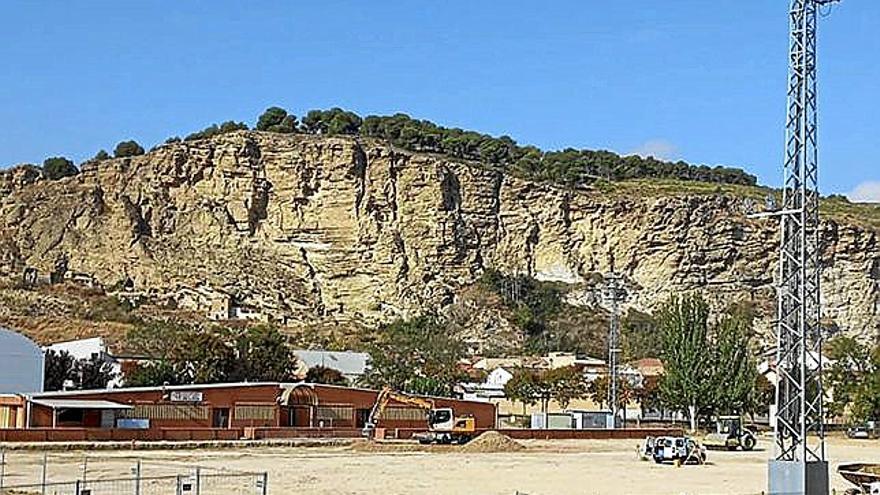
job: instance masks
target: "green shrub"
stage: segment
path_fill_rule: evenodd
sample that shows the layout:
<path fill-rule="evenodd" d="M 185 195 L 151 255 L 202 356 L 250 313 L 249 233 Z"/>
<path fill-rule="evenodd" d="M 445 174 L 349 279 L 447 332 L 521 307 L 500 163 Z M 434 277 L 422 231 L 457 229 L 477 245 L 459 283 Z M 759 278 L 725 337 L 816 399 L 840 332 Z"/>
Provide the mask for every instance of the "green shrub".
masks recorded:
<path fill-rule="evenodd" d="M 298 124 L 296 116 L 290 114 L 285 110 L 279 107 L 269 107 L 259 118 L 256 126 L 256 130 L 281 133 L 295 133 L 298 129 Z"/>
<path fill-rule="evenodd" d="M 45 177 L 50 180 L 57 180 L 66 177 L 76 175 L 78 170 L 72 161 L 63 157 L 52 157 L 46 159 L 43 164 L 42 170 Z"/>
<path fill-rule="evenodd" d="M 143 155 L 145 151 L 144 148 L 135 141 L 130 140 L 118 143 L 115 149 L 114 154 L 116 158 L 136 156 Z"/>

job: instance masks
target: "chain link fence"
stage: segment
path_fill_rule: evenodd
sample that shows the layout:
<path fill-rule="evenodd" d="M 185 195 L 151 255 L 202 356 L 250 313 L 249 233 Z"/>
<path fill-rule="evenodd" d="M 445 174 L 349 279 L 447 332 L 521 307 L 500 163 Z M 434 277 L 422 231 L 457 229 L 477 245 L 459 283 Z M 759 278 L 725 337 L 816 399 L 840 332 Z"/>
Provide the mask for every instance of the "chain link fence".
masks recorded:
<path fill-rule="evenodd" d="M 64 465 L 66 473 L 71 471 L 70 456 L 60 459 L 43 454 L 41 459 L 34 463 L 33 456 L 23 456 L 20 464 L 13 463 L 5 452 L 0 452 L 0 495 L 228 495 L 268 495 L 268 473 L 241 472 L 194 466 L 183 466 L 175 464 L 148 463 L 136 458 L 128 473 L 107 473 L 104 468 L 93 480 L 88 464 L 100 465 L 99 459 L 83 457 L 80 465 L 74 466 L 78 472 L 74 480 L 58 481 L 49 477 L 53 466 Z M 117 466 L 121 460 L 117 458 L 111 461 Z"/>

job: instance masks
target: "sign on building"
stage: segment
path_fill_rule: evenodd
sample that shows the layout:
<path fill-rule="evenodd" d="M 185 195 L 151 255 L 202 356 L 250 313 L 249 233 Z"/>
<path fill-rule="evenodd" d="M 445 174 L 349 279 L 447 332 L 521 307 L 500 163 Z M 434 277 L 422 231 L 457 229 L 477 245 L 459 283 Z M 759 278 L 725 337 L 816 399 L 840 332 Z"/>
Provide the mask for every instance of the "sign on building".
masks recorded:
<path fill-rule="evenodd" d="M 173 402 L 190 402 L 197 403 L 203 401 L 203 393 L 199 391 L 172 391 L 170 395 L 170 400 Z"/>

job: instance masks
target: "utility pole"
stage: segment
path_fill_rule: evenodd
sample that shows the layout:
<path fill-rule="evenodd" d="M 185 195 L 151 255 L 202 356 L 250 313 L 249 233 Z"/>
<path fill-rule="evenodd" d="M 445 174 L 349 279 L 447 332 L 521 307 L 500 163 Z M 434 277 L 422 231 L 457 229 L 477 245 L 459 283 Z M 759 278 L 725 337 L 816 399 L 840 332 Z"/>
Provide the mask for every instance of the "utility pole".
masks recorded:
<path fill-rule="evenodd" d="M 829 477 L 824 444 L 822 368 L 822 338 L 820 324 L 820 273 L 817 110 L 816 36 L 818 12 L 821 7 L 838 0 L 790 0 L 790 50 L 783 194 L 782 210 L 759 216 L 779 216 L 781 221 L 778 300 L 776 413 L 774 430 L 775 454 L 768 467 L 769 493 L 776 495 L 787 494 L 828 495 Z"/>
<path fill-rule="evenodd" d="M 620 346 L 620 304 L 624 299 L 626 294 L 622 286 L 622 276 L 618 273 L 613 271 L 613 266 L 612 271 L 606 275 L 605 299 L 610 308 L 610 320 L 608 342 L 608 401 L 611 412 L 613 428 L 617 429 L 618 425 L 619 401 L 619 355 L 621 351 Z"/>

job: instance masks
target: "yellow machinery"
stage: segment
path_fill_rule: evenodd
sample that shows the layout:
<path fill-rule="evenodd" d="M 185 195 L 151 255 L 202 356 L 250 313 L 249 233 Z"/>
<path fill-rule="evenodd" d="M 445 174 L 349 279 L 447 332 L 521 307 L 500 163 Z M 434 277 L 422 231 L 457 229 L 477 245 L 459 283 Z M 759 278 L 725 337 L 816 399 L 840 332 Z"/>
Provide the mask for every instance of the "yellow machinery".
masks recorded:
<path fill-rule="evenodd" d="M 456 443 L 463 444 L 470 440 L 475 435 L 475 421 L 473 417 L 469 416 L 456 417 L 452 408 L 436 408 L 433 399 L 412 396 L 404 393 L 395 391 L 389 387 L 385 387 L 378 395 L 364 429 L 364 435 L 372 439 L 382 414 L 392 400 L 399 403 L 418 407 L 425 410 L 428 427 L 428 433 L 415 435 L 419 442 L 424 444 L 433 443 Z"/>

